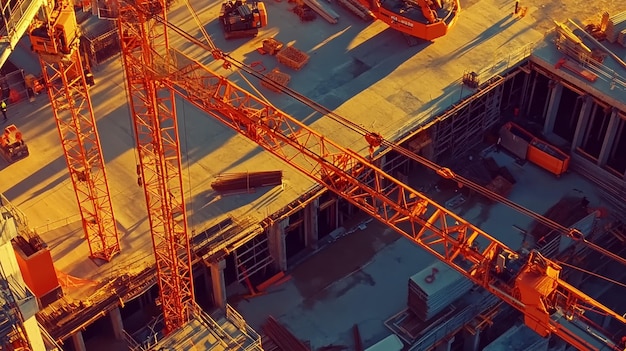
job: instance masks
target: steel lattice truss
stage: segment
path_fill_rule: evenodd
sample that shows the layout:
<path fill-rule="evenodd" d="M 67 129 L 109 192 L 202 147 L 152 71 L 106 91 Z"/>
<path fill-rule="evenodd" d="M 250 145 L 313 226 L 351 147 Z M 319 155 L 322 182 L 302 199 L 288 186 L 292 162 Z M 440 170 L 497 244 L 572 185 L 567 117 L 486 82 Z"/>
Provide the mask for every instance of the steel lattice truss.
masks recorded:
<path fill-rule="evenodd" d="M 120 2 L 120 18 L 118 22 L 132 118 L 139 156 L 140 166 L 138 170 L 145 194 L 156 262 L 161 301 L 167 333 L 185 324 L 189 320 L 188 306 L 194 301 L 189 238 L 187 232 L 187 223 L 181 171 L 181 161 L 173 90 L 162 84 L 160 75 L 145 68 L 163 65 L 154 61 L 160 58 L 159 53 L 165 52 L 168 44 L 165 26 L 147 18 L 144 12 L 158 14 L 165 18 L 164 2 L 154 1 L 139 1 L 133 4 Z"/>
<path fill-rule="evenodd" d="M 83 230 L 88 241 L 91 257 L 108 261 L 120 251 L 119 237 L 113 211 L 96 124 L 86 81 L 79 53 L 76 48 L 73 53 L 61 59 L 57 56 L 44 58 L 40 55 L 40 61 L 68 168 L 77 199 L 82 220 Z"/>
<path fill-rule="evenodd" d="M 159 61 L 168 63 L 168 79 L 164 81 L 186 100 L 248 138 L 372 216 L 376 218 L 452 267 L 477 284 L 498 296 L 502 300 L 524 313 L 528 325 L 543 335 L 555 333 L 574 346 L 588 345 L 586 341 L 570 331 L 558 321 L 552 320 L 547 306 L 559 309 L 564 315 L 583 318 L 581 311 L 585 310 L 608 315 L 626 324 L 625 319 L 568 284 L 559 278 L 560 267 L 537 254 L 532 255 L 515 282 L 503 282 L 495 277 L 494 270 L 497 256 L 503 253 L 516 255 L 513 251 L 501 242 L 434 201 L 385 173 L 366 158 L 329 140 L 302 123 L 242 89 L 180 52 L 172 51 Z M 153 66 L 152 70 L 163 76 L 164 66 Z"/>

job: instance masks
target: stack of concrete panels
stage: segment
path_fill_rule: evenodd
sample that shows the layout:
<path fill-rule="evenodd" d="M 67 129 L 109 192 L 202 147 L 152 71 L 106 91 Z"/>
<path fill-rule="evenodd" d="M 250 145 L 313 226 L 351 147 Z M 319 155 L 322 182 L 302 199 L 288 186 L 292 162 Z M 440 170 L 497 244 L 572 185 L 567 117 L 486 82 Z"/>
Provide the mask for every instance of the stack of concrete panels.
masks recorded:
<path fill-rule="evenodd" d="M 623 11 L 609 18 L 605 31 L 606 37 L 609 42 L 614 43 L 618 40 L 621 32 L 626 30 L 626 11 Z"/>
<path fill-rule="evenodd" d="M 546 351 L 548 348 L 548 344 L 549 338 L 543 338 L 529 328 L 524 325 L 520 325 L 518 326 L 514 326 L 484 348 L 483 351 Z"/>
<path fill-rule="evenodd" d="M 409 279 L 408 308 L 419 318 L 424 321 L 430 320 L 445 308 L 460 297 L 468 292 L 472 288 L 473 283 L 459 273 L 448 266 L 440 262 L 435 262 Z"/>

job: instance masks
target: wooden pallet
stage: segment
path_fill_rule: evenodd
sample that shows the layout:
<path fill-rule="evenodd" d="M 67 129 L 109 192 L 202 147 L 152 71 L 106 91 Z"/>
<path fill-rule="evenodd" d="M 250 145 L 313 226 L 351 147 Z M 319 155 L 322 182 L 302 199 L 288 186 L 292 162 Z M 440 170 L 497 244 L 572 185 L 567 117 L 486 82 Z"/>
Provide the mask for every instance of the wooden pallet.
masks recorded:
<path fill-rule="evenodd" d="M 280 72 L 278 68 L 275 68 L 264 76 L 266 78 L 282 86 L 286 86 L 289 82 L 291 77 L 287 73 Z M 261 85 L 275 92 L 282 92 L 279 88 L 273 85 L 269 82 L 265 80 L 261 81 Z"/>
<path fill-rule="evenodd" d="M 307 63 L 309 59 L 309 55 L 299 50 L 292 46 L 288 46 L 280 51 L 276 55 L 278 61 L 283 64 L 295 70 L 299 70 Z"/>

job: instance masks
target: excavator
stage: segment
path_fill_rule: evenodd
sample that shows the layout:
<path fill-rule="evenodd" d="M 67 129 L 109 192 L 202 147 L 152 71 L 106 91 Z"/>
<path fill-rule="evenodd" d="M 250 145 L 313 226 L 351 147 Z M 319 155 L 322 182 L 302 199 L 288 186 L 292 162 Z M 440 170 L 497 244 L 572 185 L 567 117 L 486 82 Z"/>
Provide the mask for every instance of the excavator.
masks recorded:
<path fill-rule="evenodd" d="M 427 41 L 432 41 L 447 34 L 450 28 L 455 24 L 461 9 L 460 0 L 359 0 L 360 3 L 370 9 L 378 20 L 382 21 L 389 25 L 391 28 L 413 37 Z"/>

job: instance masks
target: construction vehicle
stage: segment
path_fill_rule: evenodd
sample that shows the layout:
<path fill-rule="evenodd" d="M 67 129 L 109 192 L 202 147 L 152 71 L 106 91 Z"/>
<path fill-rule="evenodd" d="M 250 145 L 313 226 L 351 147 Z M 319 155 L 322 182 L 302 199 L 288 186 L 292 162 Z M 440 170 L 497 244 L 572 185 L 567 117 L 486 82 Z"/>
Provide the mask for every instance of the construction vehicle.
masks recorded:
<path fill-rule="evenodd" d="M 370 9 L 376 18 L 388 24 L 391 28 L 413 37 L 428 41 L 432 41 L 447 34 L 449 30 L 455 23 L 459 15 L 461 9 L 459 0 L 358 0 L 361 4 Z"/>
<path fill-rule="evenodd" d="M 225 39 L 229 39 L 255 37 L 258 35 L 259 28 L 264 28 L 267 24 L 267 14 L 264 2 L 256 1 L 237 0 L 233 1 L 229 0 L 222 4 L 219 16 L 224 32 Z"/>
<path fill-rule="evenodd" d="M 0 150 L 3 156 L 7 162 L 12 163 L 17 161 L 28 156 L 29 152 L 28 147 L 23 139 L 22 134 L 16 126 L 13 124 L 4 128 L 4 132 L 0 138 Z"/>
<path fill-rule="evenodd" d="M 42 77 L 49 96 L 57 128 L 72 182 L 82 220 L 84 235 L 88 242 L 91 257 L 108 262 L 120 251 L 119 237 L 113 211 L 95 119 L 88 88 L 93 82 L 93 78 L 84 67 L 83 58 L 79 50 L 79 29 L 73 4 L 67 0 L 50 2 L 42 7 L 41 15 L 33 19 L 29 32 L 32 50 L 38 55 L 42 71 Z"/>

